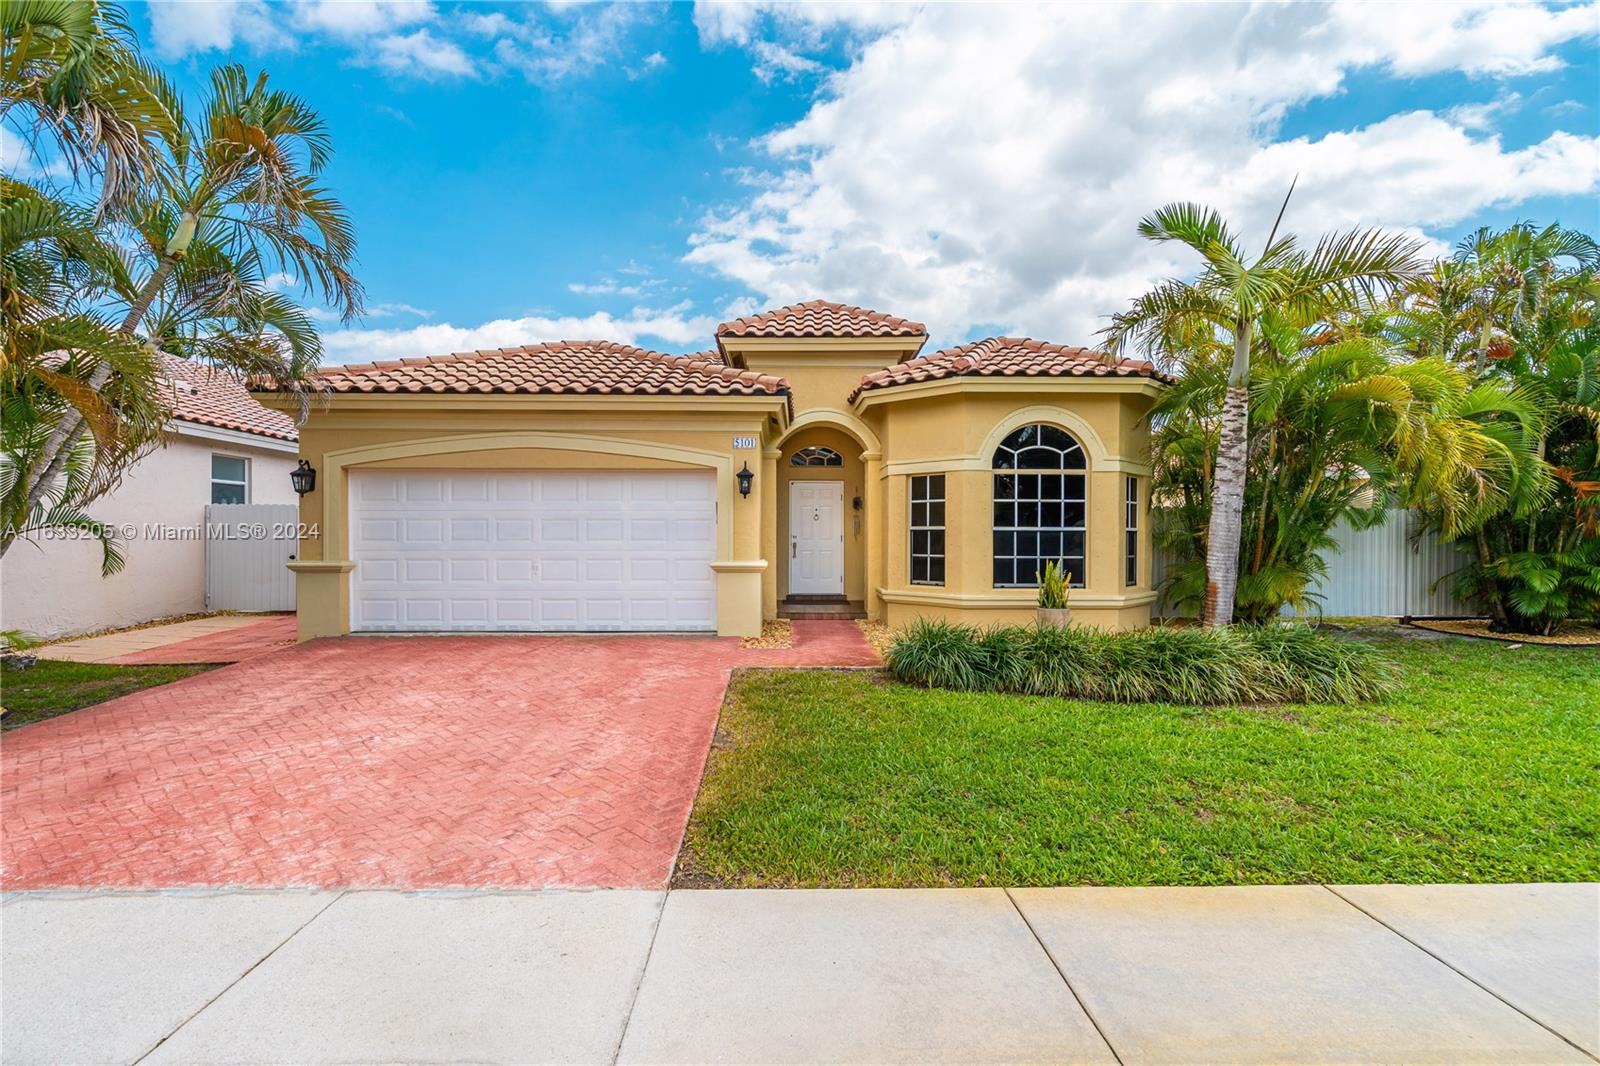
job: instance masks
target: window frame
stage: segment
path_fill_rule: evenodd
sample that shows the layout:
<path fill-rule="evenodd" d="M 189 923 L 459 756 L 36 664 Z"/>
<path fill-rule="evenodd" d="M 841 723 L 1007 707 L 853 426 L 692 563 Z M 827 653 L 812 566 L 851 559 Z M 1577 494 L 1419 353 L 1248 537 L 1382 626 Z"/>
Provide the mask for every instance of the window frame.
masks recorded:
<path fill-rule="evenodd" d="M 1133 587 L 1139 585 L 1139 512 L 1140 500 L 1139 477 L 1128 474 L 1125 478 L 1124 511 L 1125 587 Z"/>
<path fill-rule="evenodd" d="M 991 586 L 998 589 L 1037 589 L 1037 573 L 1020 580 L 1017 571 L 1018 561 L 1030 560 L 1039 570 L 1049 558 L 1039 550 L 1041 536 L 1057 537 L 1062 550 L 1053 558 L 1072 570 L 1071 589 L 1087 588 L 1088 524 L 1090 484 L 1087 454 L 1075 436 L 1062 427 L 1046 422 L 1030 422 L 1009 431 L 990 455 L 991 491 L 990 532 Z M 1019 465 L 1025 452 L 1050 449 L 1058 453 L 1060 466 L 1049 468 Z M 1033 442 L 1015 442 L 1028 429 L 1051 430 L 1065 438 L 1066 446 L 1045 442 L 1041 431 Z M 1075 534 L 1081 543 L 1081 554 L 1066 552 L 1067 540 Z M 1024 536 L 1033 538 L 1034 552 L 1017 552 Z M 1059 479 L 1059 494 L 1047 495 L 1047 478 Z M 1079 508 L 1080 523 L 1067 525 L 1068 508 Z M 1059 520 L 1053 524 L 1046 521 L 1047 508 L 1059 508 Z M 1012 580 L 1000 581 L 1000 566 L 1009 562 Z M 1035 517 L 1030 525 L 1021 522 L 1024 507 L 1031 508 Z M 1025 478 L 1037 479 L 1032 494 L 1024 494 Z M 1010 553 L 998 551 L 1003 535 L 1010 540 Z M 1006 478 L 1011 479 L 1010 495 L 1002 495 L 1002 482 Z M 1002 522 L 1002 508 L 1010 508 L 1010 523 Z M 1012 466 L 1000 466 L 1003 455 L 1008 458 Z M 1075 496 L 1069 492 L 1073 484 L 1079 489 Z"/>
<path fill-rule="evenodd" d="M 210 473 L 210 501 L 212 505 L 232 505 L 249 504 L 252 496 L 252 465 L 250 457 L 223 452 L 212 452 L 210 456 L 211 460 Z M 216 471 L 216 462 L 218 458 L 237 460 L 243 464 L 243 479 L 219 478 Z M 243 489 L 243 500 L 236 504 L 216 500 L 216 490 L 218 485 L 237 486 Z"/>
<path fill-rule="evenodd" d="M 908 479 L 908 509 L 907 513 L 908 535 L 908 561 L 907 578 L 909 584 L 942 587 L 946 584 L 947 570 L 947 517 L 948 499 L 946 474 L 911 474 Z M 928 549 L 919 553 L 916 548 L 918 533 L 927 533 Z M 924 521 L 919 524 L 916 520 L 918 504 L 928 509 Z M 941 520 L 937 523 L 932 522 L 932 507 L 935 503 L 939 505 Z M 919 559 L 927 564 L 924 577 L 916 577 Z M 938 551 L 933 550 L 935 533 L 938 538 Z M 919 482 L 923 491 L 922 498 L 918 497 Z M 934 577 L 935 561 L 937 565 L 938 577 Z"/>
<path fill-rule="evenodd" d="M 812 445 L 798 448 L 791 454 L 788 465 L 792 468 L 809 469 L 832 468 L 842 468 L 844 463 L 843 455 L 835 449 L 821 445 Z M 818 459 L 813 463 L 812 459 Z"/>

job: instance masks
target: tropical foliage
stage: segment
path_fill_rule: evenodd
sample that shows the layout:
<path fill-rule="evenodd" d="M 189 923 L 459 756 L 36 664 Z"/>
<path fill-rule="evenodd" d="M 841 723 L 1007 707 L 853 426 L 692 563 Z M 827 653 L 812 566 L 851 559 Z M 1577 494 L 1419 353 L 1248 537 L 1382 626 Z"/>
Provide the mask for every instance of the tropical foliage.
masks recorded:
<path fill-rule="evenodd" d="M 1282 210 L 1260 256 L 1249 259 L 1236 235 L 1216 210 L 1181 202 L 1163 208 L 1139 223 L 1141 235 L 1156 242 L 1180 242 L 1201 256 L 1201 270 L 1193 280 L 1171 279 L 1135 300 L 1131 308 L 1115 316 L 1104 335 L 1112 353 L 1138 347 L 1169 366 L 1188 367 L 1215 362 L 1219 351 L 1229 352 L 1214 419 L 1215 443 L 1211 445 L 1206 478 L 1210 484 L 1206 530 L 1193 543 L 1204 554 L 1202 618 L 1211 627 L 1233 621 L 1240 575 L 1239 562 L 1251 447 L 1250 422 L 1253 361 L 1266 342 L 1264 331 L 1270 321 L 1282 330 L 1306 331 L 1411 279 L 1420 267 L 1414 240 L 1377 231 L 1351 231 L 1325 237 L 1308 252 L 1291 236 L 1278 237 Z"/>
<path fill-rule="evenodd" d="M 1336 547 L 1331 531 L 1341 522 L 1360 529 L 1385 521 L 1393 507 L 1422 496 L 1442 503 L 1441 517 L 1459 526 L 1504 502 L 1523 450 L 1503 438 L 1506 427 L 1523 428 L 1538 417 L 1532 404 L 1496 382 L 1474 384 L 1469 374 L 1439 357 L 1402 361 L 1384 339 L 1360 333 L 1361 323 L 1338 319 L 1299 329 L 1276 315 L 1264 318 L 1252 369 L 1249 448 L 1241 536 L 1236 617 L 1264 623 L 1287 605 L 1302 613 L 1317 609 L 1316 581 L 1327 574 L 1325 558 Z M 1228 370 L 1226 354 L 1196 351 L 1178 383 L 1157 403 L 1152 441 L 1157 501 L 1156 541 L 1172 560 L 1165 592 L 1170 603 L 1188 613 L 1203 602 L 1206 570 L 1204 546 L 1211 506 L 1211 468 Z"/>
<path fill-rule="evenodd" d="M 238 375 L 302 385 L 321 359 L 319 335 L 299 304 L 274 288 L 271 279 L 285 274 L 350 317 L 360 311 L 363 293 L 352 272 L 356 244 L 344 206 L 318 182 L 332 151 L 325 124 L 305 102 L 232 65 L 215 70 L 199 108 L 191 112 L 164 79 L 141 59 L 121 10 L 112 4 L 24 2 L 5 5 L 3 116 L 73 176 L 66 189 L 5 175 L 0 191 L 4 228 L 3 449 L 0 465 L 0 554 L 18 540 L 51 528 L 70 528 L 102 537 L 107 572 L 119 565 L 119 550 L 84 510 L 113 485 L 132 462 L 161 441 L 172 403 L 160 369 L 164 356 L 196 360 Z"/>
<path fill-rule="evenodd" d="M 1470 373 L 1481 387 L 1495 387 L 1517 396 L 1529 413 L 1512 424 L 1501 414 L 1479 412 L 1486 430 L 1520 446 L 1518 475 L 1469 521 L 1460 521 L 1450 502 L 1422 493 L 1414 500 L 1434 527 L 1466 546 L 1474 561 L 1458 575 L 1459 590 L 1483 603 L 1497 629 L 1548 634 L 1564 620 L 1600 618 L 1600 328 L 1595 319 L 1600 290 L 1600 249 L 1592 238 L 1572 230 L 1521 223 L 1499 232 L 1480 229 L 1406 292 L 1391 314 L 1391 332 L 1413 357 L 1442 356 Z"/>
<path fill-rule="evenodd" d="M 1437 534 L 1468 546 L 1477 561 L 1459 575 L 1460 590 L 1482 602 L 1500 628 L 1544 633 L 1567 617 L 1593 617 L 1600 602 L 1600 461 L 1600 327 L 1594 319 L 1600 256 L 1592 239 L 1567 229 L 1523 225 L 1470 236 L 1452 256 L 1429 265 L 1411 262 L 1414 244 L 1371 232 L 1326 238 L 1307 256 L 1278 241 L 1248 267 L 1238 263 L 1233 239 L 1216 214 L 1184 207 L 1164 209 L 1143 226 L 1147 237 L 1181 241 L 1201 251 L 1205 264 L 1195 281 L 1168 281 L 1140 299 L 1106 331 L 1112 350 L 1138 346 L 1177 374 L 1178 380 L 1152 411 L 1157 544 L 1173 559 L 1164 591 L 1170 603 L 1211 620 L 1265 621 L 1285 607 L 1315 611 L 1335 527 L 1378 524 L 1397 506 L 1417 507 Z"/>

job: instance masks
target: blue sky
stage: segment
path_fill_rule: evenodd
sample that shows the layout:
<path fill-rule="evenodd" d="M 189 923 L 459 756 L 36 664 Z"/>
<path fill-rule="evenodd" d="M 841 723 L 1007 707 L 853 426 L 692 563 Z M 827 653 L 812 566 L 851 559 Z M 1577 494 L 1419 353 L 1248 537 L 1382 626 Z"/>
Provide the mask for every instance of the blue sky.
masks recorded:
<path fill-rule="evenodd" d="M 1055 8 L 887 5 L 586 5 L 311 2 L 153 4 L 133 11 L 142 36 L 183 87 L 198 88 L 212 64 L 236 60 L 307 98 L 329 121 L 337 152 L 327 177 L 356 220 L 371 314 L 350 326 L 327 323 L 330 361 L 353 361 L 593 334 L 679 352 L 706 347 L 718 319 L 812 296 L 861 303 L 929 322 L 940 344 L 1002 330 L 1079 343 L 1151 279 L 1188 266 L 1133 234 L 1140 215 L 1173 198 L 1213 201 L 1249 231 L 1262 224 L 1294 173 L 1301 176 L 1289 222 L 1302 233 L 1353 225 L 1404 228 L 1442 247 L 1477 226 L 1530 216 L 1600 231 L 1600 8 L 1397 6 L 1376 25 L 1378 7 Z"/>

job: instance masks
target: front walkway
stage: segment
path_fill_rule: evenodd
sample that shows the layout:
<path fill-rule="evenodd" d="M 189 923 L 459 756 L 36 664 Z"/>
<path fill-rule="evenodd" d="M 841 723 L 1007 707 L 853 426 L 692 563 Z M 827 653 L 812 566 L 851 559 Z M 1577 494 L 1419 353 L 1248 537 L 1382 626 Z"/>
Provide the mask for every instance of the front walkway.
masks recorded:
<path fill-rule="evenodd" d="M 26 894 L 5 899 L 0 1057 L 10 1066 L 38 1063 L 650 1062 L 1519 1063 L 1592 1063 L 1600 1048 L 1599 885 L 1565 885 L 956 890 L 472 892 L 468 893 L 312 892 Z"/>
<path fill-rule="evenodd" d="M 295 646 L 10 732 L 0 746 L 0 805 L 6 816 L 0 848 L 4 888 L 164 888 L 197 886 L 426 887 L 661 887 L 667 883 L 700 779 L 730 671 L 746 665 L 866 665 L 878 660 L 853 622 L 797 622 L 794 649 L 747 652 L 732 639 L 661 636 L 573 637 L 490 636 L 341 638 Z"/>
<path fill-rule="evenodd" d="M 40 658 L 77 662 L 125 665 L 183 663 L 233 663 L 288 646 L 297 639 L 295 614 L 217 615 L 131 629 L 44 645 L 35 651 Z"/>

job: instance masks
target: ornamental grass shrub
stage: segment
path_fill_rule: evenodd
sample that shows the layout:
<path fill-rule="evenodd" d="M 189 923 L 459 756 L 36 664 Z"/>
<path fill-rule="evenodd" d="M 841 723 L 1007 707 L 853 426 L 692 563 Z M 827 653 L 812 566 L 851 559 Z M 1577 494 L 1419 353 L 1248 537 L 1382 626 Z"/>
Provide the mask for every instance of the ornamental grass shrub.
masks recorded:
<path fill-rule="evenodd" d="M 900 631 L 887 653 L 887 665 L 897 680 L 928 687 L 1090 699 L 1112 702 L 1162 702 L 1199 705 L 1274 702 L 1348 703 L 1383 698 L 1397 683 L 1396 669 L 1366 644 L 1338 639 L 1299 622 L 1233 626 L 1221 629 L 1157 626 L 1125 632 L 1109 632 L 1090 627 L 999 626 L 986 628 L 923 619 Z"/>

